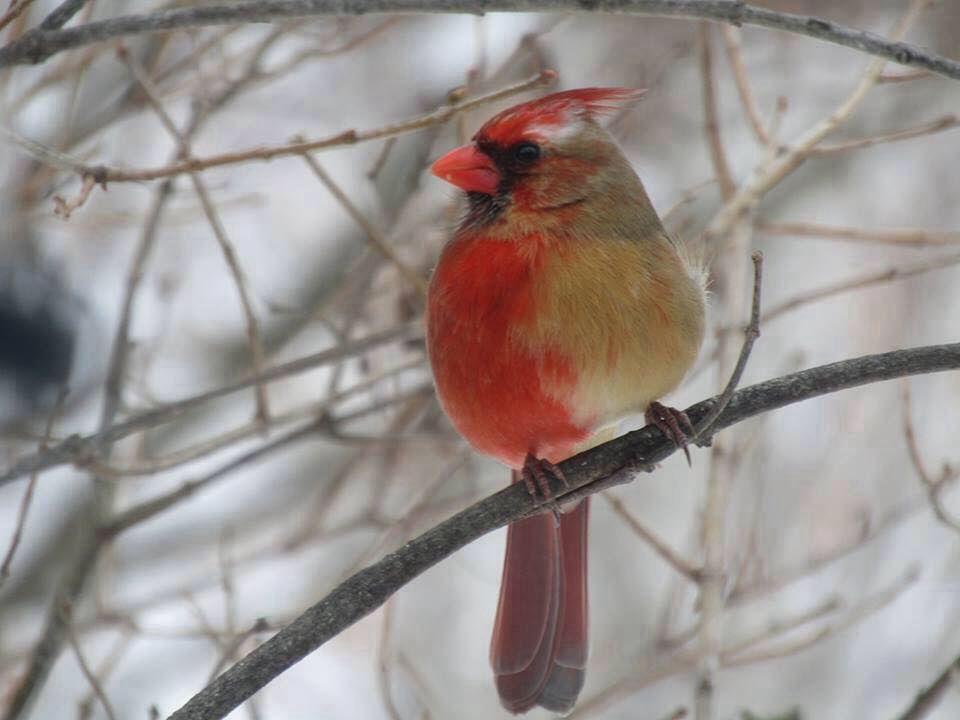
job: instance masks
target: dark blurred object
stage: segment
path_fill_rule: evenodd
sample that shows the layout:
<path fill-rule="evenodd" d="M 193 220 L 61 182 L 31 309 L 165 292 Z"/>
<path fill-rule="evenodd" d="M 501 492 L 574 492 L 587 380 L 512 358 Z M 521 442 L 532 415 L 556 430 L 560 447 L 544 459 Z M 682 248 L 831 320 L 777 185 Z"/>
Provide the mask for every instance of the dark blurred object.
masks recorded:
<path fill-rule="evenodd" d="M 69 380 L 75 356 L 78 321 L 82 313 L 79 300 L 66 288 L 56 273 L 35 269 L 28 261 L 0 263 L 0 422 L 15 421 L 50 409 Z"/>

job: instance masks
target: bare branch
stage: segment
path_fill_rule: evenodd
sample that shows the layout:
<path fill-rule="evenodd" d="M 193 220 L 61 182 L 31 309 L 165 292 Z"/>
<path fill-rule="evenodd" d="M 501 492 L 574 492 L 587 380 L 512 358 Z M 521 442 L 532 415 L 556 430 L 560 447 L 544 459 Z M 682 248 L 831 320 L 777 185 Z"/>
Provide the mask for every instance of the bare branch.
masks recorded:
<path fill-rule="evenodd" d="M 888 133 L 875 135 L 853 140 L 826 145 L 815 148 L 811 154 L 816 156 L 831 154 L 869 147 L 875 145 L 896 142 L 934 134 L 960 126 L 960 114 L 955 113 L 946 115 L 915 127 Z"/>
<path fill-rule="evenodd" d="M 81 10 L 88 0 L 64 0 L 61 4 L 47 15 L 41 22 L 39 27 L 43 30 L 54 30 L 62 28 L 74 15 Z"/>
<path fill-rule="evenodd" d="M 11 0 L 7 10 L 0 18 L 0 30 L 1 30 L 20 16 L 35 0 Z"/>
<path fill-rule="evenodd" d="M 390 246 L 384 233 L 366 217 L 312 155 L 306 152 L 303 156 L 306 163 L 313 173 L 343 207 L 351 217 L 365 232 L 369 242 L 418 292 L 425 297 L 427 287 L 426 282 L 421 275 L 401 258 L 396 253 Z"/>
<path fill-rule="evenodd" d="M 731 434 L 714 445 L 710 456 L 701 524 L 701 542 L 703 550 L 703 568 L 698 590 L 701 621 L 698 628 L 699 674 L 694 695 L 694 717 L 698 720 L 714 720 L 718 714 L 714 688 L 724 641 L 723 611 L 725 606 L 726 564 L 726 531 L 728 504 L 737 468 L 740 443 L 735 432 Z M 728 236 L 716 238 L 724 243 L 724 257 L 716 263 L 714 272 L 722 301 L 719 316 L 725 322 L 742 321 L 748 294 L 746 283 L 746 264 L 752 237 L 752 225 L 747 214 L 737 218 L 729 230 Z M 720 405 L 739 381 L 755 337 L 748 331 L 738 353 L 733 337 L 720 335 L 717 344 L 717 379 L 722 387 Z M 752 318 L 758 318 L 762 272 L 761 256 L 754 255 L 754 285 Z M 707 417 L 696 423 L 697 433 L 702 432 L 711 420 Z"/>
<path fill-rule="evenodd" d="M 263 423 L 269 419 L 269 404 L 265 386 L 261 379 L 264 358 L 258 320 L 252 305 L 245 275 L 219 214 L 211 199 L 205 182 L 198 172 L 191 172 L 190 177 L 206 218 L 220 249 L 237 291 L 245 323 L 254 379 L 257 418 Z M 178 156 L 188 160 L 192 158 L 188 133 L 181 132 L 164 108 L 157 91 L 146 72 L 124 48 L 117 55 L 127 67 L 139 87 L 144 93 L 153 109 L 160 119 L 161 123 L 176 141 Z"/>
<path fill-rule="evenodd" d="M 955 266 L 960 263 L 960 254 L 939 257 L 915 264 L 894 266 L 882 271 L 860 275 L 800 294 L 784 301 L 766 311 L 760 320 L 765 323 L 802 306 L 844 293 L 890 282 Z"/>
<path fill-rule="evenodd" d="M 734 369 L 722 393 L 718 397 L 714 408 L 698 425 L 691 440 L 696 443 L 708 442 L 712 431 L 712 425 L 725 409 L 738 385 L 744 372 L 755 341 L 759 336 L 763 258 L 762 252 L 757 251 L 752 254 L 752 260 L 754 267 L 754 279 L 750 319 L 744 334 L 744 340 Z"/>
<path fill-rule="evenodd" d="M 172 720 L 221 718 L 282 672 L 347 627 L 382 605 L 398 589 L 433 565 L 484 534 L 537 510 L 544 510 L 520 484 L 515 484 L 464 510 L 346 580 L 314 606 L 211 683 L 171 716 Z M 756 414 L 847 388 L 913 374 L 960 368 L 960 343 L 903 350 L 833 363 L 748 387 L 737 392 L 717 422 L 718 429 L 728 427 Z M 589 487 L 595 491 L 604 487 L 604 480 L 627 469 L 661 461 L 677 449 L 657 429 L 648 426 L 596 447 L 561 463 L 569 488 L 556 481 L 551 489 L 556 498 L 571 497 L 576 490 Z M 686 410 L 693 422 L 699 422 L 712 407 L 708 400 Z"/>
<path fill-rule="evenodd" d="M 809 223 L 774 223 L 760 220 L 755 223 L 755 227 L 759 231 L 775 235 L 792 235 L 831 238 L 902 245 L 944 245 L 960 243 L 960 232 L 945 232 L 906 228 L 902 229 L 878 230 L 832 226 Z"/>
<path fill-rule="evenodd" d="M 253 378 L 247 378 L 200 394 L 144 411 L 98 432 L 83 436 L 75 435 L 41 453 L 36 453 L 22 458 L 0 476 L 0 486 L 25 475 L 67 463 L 84 464 L 92 455 L 97 444 L 105 441 L 114 442 L 141 430 L 163 424 L 213 400 L 253 386 L 257 381 Z M 264 370 L 260 378 L 261 382 L 270 382 L 308 371 L 366 351 L 392 341 L 416 339 L 422 335 L 422 322 L 413 321 L 355 340 Z"/>
<path fill-rule="evenodd" d="M 347 130 L 319 140 L 305 140 L 276 146 L 260 147 L 205 157 L 183 159 L 161 167 L 129 170 L 101 165 L 90 165 L 53 150 L 0 126 L 0 134 L 26 151 L 39 161 L 57 168 L 72 170 L 84 177 L 92 176 L 97 184 L 112 182 L 141 182 L 201 171 L 210 168 L 256 161 L 264 161 L 316 151 L 398 136 L 444 123 L 459 113 L 476 106 L 496 101 L 535 88 L 552 84 L 557 76 L 553 70 L 545 70 L 524 81 L 475 98 L 442 106 L 432 112 L 413 119 L 365 131 Z"/>
<path fill-rule="evenodd" d="M 616 514 L 624 520 L 631 529 L 653 549 L 656 553 L 679 573 L 692 582 L 696 583 L 700 580 L 701 570 L 695 566 L 671 548 L 656 535 L 639 522 L 626 508 L 620 499 L 608 493 L 604 493 L 603 497 L 608 501 Z"/>
<path fill-rule="evenodd" d="M 739 28 L 727 26 L 723 28 L 722 34 L 729 63 L 731 67 L 740 99 L 751 128 L 761 145 L 766 145 L 770 144 L 770 138 L 760 117 L 750 86 L 741 50 L 740 33 Z"/>
<path fill-rule="evenodd" d="M 840 619 L 793 641 L 756 650 L 749 650 L 756 645 L 766 643 L 770 638 L 780 635 L 799 626 L 818 619 L 817 614 L 813 613 L 800 617 L 801 622 L 797 623 L 789 622 L 778 625 L 768 637 L 756 637 L 752 641 L 744 642 L 724 654 L 724 666 L 735 666 L 763 662 L 770 659 L 788 656 L 810 647 L 851 627 L 886 607 L 916 582 L 919 577 L 919 571 L 915 567 L 908 570 L 888 586 L 865 598 L 847 611 Z M 835 601 L 831 607 L 829 599 L 822 608 L 821 616 L 840 608 L 839 602 Z"/>
<path fill-rule="evenodd" d="M 723 664 L 728 665 L 745 664 L 751 660 L 741 660 L 740 657 L 755 657 L 756 648 L 805 626 L 827 617 L 841 609 L 842 603 L 839 597 L 831 596 L 815 605 L 808 610 L 786 619 L 771 621 L 767 627 L 760 630 L 739 641 L 724 648 L 722 655 Z M 750 651 L 754 652 L 750 655 L 746 655 Z"/>
<path fill-rule="evenodd" d="M 54 195 L 55 214 L 65 220 L 69 219 L 73 211 L 80 207 L 85 203 L 96 183 L 96 181 L 93 175 L 84 175 L 82 180 L 80 192 L 72 199 L 68 200 L 59 195 Z"/>
<path fill-rule="evenodd" d="M 84 676 L 87 680 L 96 696 L 100 701 L 109 720 L 117 720 L 117 717 L 107 696 L 99 680 L 88 664 L 82 652 L 71 622 L 69 618 L 64 620 L 67 637 L 76 657 L 78 663 Z M 69 613 L 68 609 L 64 608 L 63 613 Z"/>
<path fill-rule="evenodd" d="M 4 720 L 16 720 L 28 711 L 40 689 L 46 681 L 62 647 L 67 634 L 65 609 L 72 608 L 80 598 L 96 565 L 103 543 L 97 532 L 98 526 L 112 513 L 115 486 L 93 472 L 94 503 L 83 533 L 73 549 L 74 555 L 63 574 L 48 611 L 46 622 L 32 656 L 24 679 L 6 710 Z M 101 462 L 108 462 L 115 439 L 105 434 L 119 410 L 129 356 L 129 337 L 135 301 L 142 283 L 145 268 L 157 235 L 160 219 L 169 197 L 169 183 L 163 183 L 157 189 L 153 208 L 146 221 L 141 239 L 128 271 L 104 389 L 104 400 L 99 419 L 97 438 L 86 450 L 89 457 L 95 457 Z M 56 448 L 52 448 L 39 454 L 46 455 Z"/>
<path fill-rule="evenodd" d="M 123 16 L 86 24 L 65 30 L 33 29 L 0 50 L 0 67 L 41 62 L 59 52 L 122 36 L 162 32 L 186 28 L 331 15 L 423 13 L 552 12 L 583 12 L 584 4 L 575 0 L 469 0 L 465 2 L 422 0 L 258 0 L 228 5 L 212 5 L 164 10 L 149 14 Z M 590 11 L 671 17 L 699 18 L 741 26 L 757 26 L 807 36 L 847 47 L 908 66 L 922 68 L 945 77 L 960 79 L 960 62 L 904 42 L 890 41 L 872 33 L 848 27 L 816 17 L 777 12 L 745 3 L 726 0 L 605 0 L 588 5 Z"/>
<path fill-rule="evenodd" d="M 960 521 L 949 512 L 943 503 L 942 494 L 952 480 L 956 478 L 960 471 L 945 464 L 940 477 L 935 477 L 928 471 L 922 458 L 912 420 L 911 399 L 910 386 L 908 381 L 904 381 L 902 394 L 904 434 L 911 463 L 918 477 L 926 490 L 928 499 L 935 515 L 942 524 L 956 532 L 960 532 Z"/>
<path fill-rule="evenodd" d="M 280 449 L 316 434 L 319 422 L 314 421 L 286 433 L 271 441 L 239 456 L 200 478 L 184 482 L 177 488 L 159 496 L 142 502 L 118 513 L 104 522 L 100 529 L 100 534 L 105 538 L 110 538 L 161 513 L 236 470 Z"/>
<path fill-rule="evenodd" d="M 392 664 L 392 623 L 394 602 L 390 599 L 384 604 L 383 613 L 383 621 L 380 638 L 377 662 L 378 668 L 378 686 L 385 711 L 391 720 L 403 720 L 397 708 L 392 696 L 391 672 Z"/>
<path fill-rule="evenodd" d="M 757 205 L 764 195 L 795 171 L 821 142 L 840 127 L 863 102 L 876 83 L 885 66 L 884 60 L 874 59 L 869 64 L 851 93 L 830 115 L 814 125 L 799 138 L 797 142 L 782 154 L 778 155 L 749 181 L 741 186 L 735 196 L 729 200 L 713 219 L 707 229 L 707 234 L 715 237 L 725 235 L 744 212 Z M 912 0 L 907 9 L 896 25 L 891 34 L 895 41 L 899 41 L 931 0 Z"/>
<path fill-rule="evenodd" d="M 10 567 L 20 542 L 39 474 L 35 472 L 31 476 L 22 498 L 19 508 L 15 528 L 6 553 L 0 566 L 0 588 L 10 574 Z M 54 407 L 49 416 L 39 448 L 40 453 L 45 452 L 49 444 L 53 428 L 67 394 L 64 390 L 60 395 Z"/>
<path fill-rule="evenodd" d="M 714 82 L 714 75 L 710 34 L 711 28 L 705 21 L 701 25 L 699 34 L 701 87 L 704 109 L 704 120 L 711 160 L 714 170 L 714 174 L 719 186 L 722 198 L 727 202 L 736 192 L 736 185 L 732 177 L 720 134 L 719 122 L 717 115 L 717 103 Z"/>
<path fill-rule="evenodd" d="M 956 685 L 958 674 L 960 670 L 960 657 L 957 657 L 940 673 L 931 685 L 921 691 L 910 706 L 902 713 L 897 716 L 897 720 L 922 720 L 928 716 L 939 703 L 948 689 Z"/>

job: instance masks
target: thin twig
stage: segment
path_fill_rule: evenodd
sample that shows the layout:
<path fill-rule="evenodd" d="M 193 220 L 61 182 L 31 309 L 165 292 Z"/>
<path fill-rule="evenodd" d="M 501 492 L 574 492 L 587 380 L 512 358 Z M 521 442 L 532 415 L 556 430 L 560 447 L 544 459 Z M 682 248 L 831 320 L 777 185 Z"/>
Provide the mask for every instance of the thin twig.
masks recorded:
<path fill-rule="evenodd" d="M 375 181 L 389 158 L 391 152 L 395 146 L 397 138 L 393 137 L 387 139 L 384 143 L 373 164 L 367 172 L 367 178 L 372 181 Z"/>
<path fill-rule="evenodd" d="M 124 655 L 129 649 L 134 636 L 134 631 L 128 627 L 122 629 L 109 653 L 102 661 L 95 674 L 99 680 L 101 686 L 113 672 Z M 77 720 L 87 720 L 92 715 L 94 702 L 100 701 L 95 688 L 91 688 L 86 698 L 81 701 Z M 76 633 L 76 627 L 70 628 Z"/>
<path fill-rule="evenodd" d="M 101 464 L 94 459 L 89 460 L 90 465 L 98 472 L 110 478 L 137 477 L 164 472 L 215 453 L 241 441 L 262 433 L 262 423 L 254 420 L 176 450 L 157 458 L 135 464 L 122 466 Z M 323 413 L 330 413 L 339 405 L 353 399 L 360 394 L 376 389 L 379 385 L 411 370 L 424 367 L 425 358 L 418 358 L 412 361 L 384 371 L 339 391 L 332 392 L 320 401 L 304 403 L 283 412 L 272 414 L 270 424 L 272 430 L 296 421 L 314 418 Z"/>
<path fill-rule="evenodd" d="M 715 408 L 696 426 L 691 442 L 702 443 L 709 440 L 712 430 L 711 426 L 723 412 L 729 402 L 741 379 L 755 341 L 760 336 L 760 316 L 762 281 L 763 257 L 762 252 L 756 251 L 751 256 L 754 268 L 754 277 L 750 319 L 744 334 L 744 340 L 734 369 L 723 391 L 717 399 Z"/>
<path fill-rule="evenodd" d="M 699 671 L 694 693 L 693 711 L 695 720 L 715 720 L 717 712 L 715 685 L 723 645 L 726 570 L 726 528 L 728 504 L 741 450 L 737 432 L 733 432 L 711 447 L 707 477 L 707 484 L 701 520 L 701 543 L 703 550 L 702 572 L 699 590 L 700 621 L 698 631 Z M 715 265 L 714 274 L 717 279 L 718 295 L 723 302 L 718 316 L 726 323 L 743 316 L 748 295 L 746 284 L 746 260 L 751 242 L 752 228 L 748 215 L 744 214 L 733 223 L 726 237 L 716 237 L 717 241 L 724 241 L 724 256 Z M 738 349 L 732 337 L 720 336 L 717 343 L 717 379 L 721 388 L 726 387 L 735 375 L 743 353 L 743 343 Z"/>
<path fill-rule="evenodd" d="M 7 10 L 0 18 L 0 30 L 1 30 L 20 16 L 35 0 L 11 0 Z"/>
<path fill-rule="evenodd" d="M 258 71 L 258 79 L 264 80 L 274 77 L 282 77 L 308 60 L 333 57 L 347 53 L 361 46 L 390 29 L 397 26 L 403 19 L 399 17 L 392 17 L 332 48 L 315 47 L 311 44 L 308 48 L 294 55 L 282 63 L 272 67 L 267 71 Z"/>
<path fill-rule="evenodd" d="M 664 560 L 679 573 L 695 584 L 700 581 L 701 570 L 672 549 L 656 535 L 639 522 L 626 508 L 621 500 L 610 493 L 604 493 L 603 497 L 609 502 L 614 512 L 626 522 L 628 526 Z"/>
<path fill-rule="evenodd" d="M 754 224 L 758 231 L 774 235 L 791 235 L 830 238 L 900 245 L 944 245 L 960 243 L 960 233 L 908 228 L 881 230 L 872 230 L 861 228 L 843 227 L 809 223 L 776 223 L 759 220 Z"/>
<path fill-rule="evenodd" d="M 759 115 L 751 89 L 741 51 L 740 32 L 739 28 L 731 26 L 726 26 L 721 29 L 729 64 L 732 70 L 739 97 L 750 126 L 760 144 L 766 147 L 770 142 L 770 138 Z"/>
<path fill-rule="evenodd" d="M 392 622 L 394 607 L 394 602 L 392 598 L 383 605 L 383 621 L 381 631 L 377 661 L 378 677 L 378 686 L 385 711 L 391 720 L 403 720 L 392 697 L 391 678 L 391 663 Z"/>
<path fill-rule="evenodd" d="M 206 184 L 198 173 L 192 172 L 190 177 L 209 223 L 211 229 L 217 241 L 236 288 L 245 324 L 248 347 L 250 351 L 251 367 L 255 389 L 256 409 L 256 417 L 263 423 L 268 422 L 270 415 L 266 386 L 263 379 L 264 363 L 264 354 L 258 320 L 251 301 L 245 273 L 241 267 L 234 248 L 228 237 L 207 189 Z"/>
<path fill-rule="evenodd" d="M 931 77 L 930 73 L 924 70 L 911 71 L 894 73 L 883 73 L 877 82 L 880 84 L 910 82 L 912 81 Z"/>
<path fill-rule="evenodd" d="M 88 198 L 96 183 L 94 176 L 88 174 L 83 176 L 81 187 L 76 196 L 72 199 L 68 200 L 59 195 L 53 197 L 55 215 L 65 220 L 69 219 L 73 211 L 82 206 Z"/>
<path fill-rule="evenodd" d="M 444 105 L 430 113 L 405 121 L 364 131 L 346 130 L 319 140 L 307 140 L 275 146 L 259 147 L 210 156 L 185 159 L 161 167 L 129 170 L 103 165 L 89 165 L 0 127 L 0 133 L 25 150 L 39 161 L 57 168 L 71 170 L 85 176 L 92 175 L 97 184 L 116 182 L 141 182 L 201 171 L 226 165 L 269 160 L 398 136 L 444 123 L 459 113 L 477 106 L 494 102 L 528 90 L 549 85 L 556 81 L 557 73 L 551 70 L 545 70 L 519 83 L 459 103 Z"/>
<path fill-rule="evenodd" d="M 791 655 L 806 649 L 849 628 L 888 606 L 919 579 L 919 570 L 915 567 L 910 568 L 888 586 L 865 598 L 846 612 L 841 619 L 794 641 L 775 646 L 747 651 L 754 645 L 767 643 L 770 638 L 758 637 L 754 643 L 740 643 L 734 652 L 730 652 L 723 657 L 725 666 L 732 667 L 761 662 Z"/>
<path fill-rule="evenodd" d="M 394 252 L 382 230 L 366 217 L 312 155 L 306 153 L 302 156 L 307 165 L 335 199 L 339 202 L 351 217 L 364 231 L 370 244 L 413 286 L 422 297 L 426 296 L 426 282 L 422 276 Z"/>
<path fill-rule="evenodd" d="M 911 463 L 927 494 L 928 499 L 935 516 L 943 524 L 956 532 L 960 532 L 960 521 L 949 512 L 943 502 L 942 495 L 944 490 L 949 486 L 950 482 L 960 474 L 960 470 L 945 464 L 940 477 L 935 477 L 927 470 L 920 451 L 912 419 L 910 384 L 905 380 L 902 384 L 903 430 Z"/>
<path fill-rule="evenodd" d="M 42 30 L 54 30 L 62 28 L 72 17 L 84 7 L 88 0 L 63 0 L 60 5 L 48 14 L 41 22 L 39 26 Z"/>
<path fill-rule="evenodd" d="M 766 323 L 800 307 L 844 293 L 862 289 L 952 267 L 960 263 L 960 253 L 940 257 L 919 263 L 895 266 L 878 272 L 865 274 L 850 278 L 819 288 L 799 294 L 780 303 L 764 312 L 760 319 L 762 323 Z"/>
<path fill-rule="evenodd" d="M 770 622 L 766 627 L 743 638 L 736 642 L 725 647 L 722 653 L 724 664 L 737 664 L 739 656 L 743 656 L 761 646 L 835 613 L 844 607 L 841 599 L 836 596 L 830 596 L 819 602 L 808 610 L 785 619 L 776 619 Z"/>
<path fill-rule="evenodd" d="M 699 35 L 700 55 L 701 87 L 704 109 L 704 120 L 711 160 L 723 200 L 728 202 L 736 192 L 736 185 L 732 177 L 720 134 L 714 79 L 714 75 L 710 35 L 711 29 L 708 23 L 704 22 L 700 25 Z"/>
<path fill-rule="evenodd" d="M 263 347 L 260 335 L 259 322 L 254 311 L 247 286 L 247 280 L 218 212 L 211 199 L 205 182 L 198 172 L 190 172 L 190 179 L 212 232 L 216 239 L 236 288 L 245 324 L 255 386 L 256 416 L 264 424 L 269 418 L 269 404 L 265 385 L 261 379 L 264 361 Z M 188 133 L 180 131 L 164 108 L 156 89 L 144 70 L 130 54 L 121 48 L 117 53 L 120 60 L 125 64 L 165 128 L 177 143 L 179 156 L 187 160 L 192 158 Z"/>
<path fill-rule="evenodd" d="M 15 528 L 6 553 L 0 566 L 0 588 L 10 575 L 10 567 L 21 540 L 22 535 L 38 478 L 38 472 L 32 473 L 20 503 Z M 47 420 L 43 437 L 40 442 L 38 452 L 43 453 L 48 448 L 53 428 L 67 395 L 66 388 L 60 394 Z"/>
<path fill-rule="evenodd" d="M 116 514 L 105 522 L 101 528 L 100 533 L 105 538 L 110 538 L 163 512 L 238 469 L 282 448 L 316 434 L 319 421 L 314 421 L 286 433 L 269 442 L 243 454 L 197 479 L 183 482 L 179 487 L 166 493 L 142 502 Z"/>
<path fill-rule="evenodd" d="M 888 133 L 875 135 L 853 140 L 822 145 L 812 150 L 811 155 L 816 156 L 826 155 L 869 147 L 880 144 L 893 143 L 946 131 L 960 126 L 960 114 L 955 113 L 943 116 L 918 126 Z"/>
<path fill-rule="evenodd" d="M 645 660 L 627 676 L 580 704 L 572 715 L 578 719 L 599 714 L 603 710 L 629 697 L 653 683 L 668 677 L 691 671 L 702 659 L 699 654 L 687 651 L 682 651 L 665 655 L 661 654 Z M 743 657 L 753 663 L 798 652 L 862 621 L 889 604 L 908 588 L 919 577 L 915 569 L 909 569 L 903 576 L 849 610 L 845 616 L 834 624 L 796 641 Z M 751 647 L 813 620 L 818 615 L 827 610 L 826 604 L 816 606 L 806 613 L 789 620 L 762 629 L 720 650 L 724 654 L 737 647 L 742 654 L 744 648 Z M 739 659 L 728 658 L 732 666 L 747 664 Z"/>
<path fill-rule="evenodd" d="M 899 507 L 887 513 L 877 521 L 866 524 L 857 535 L 836 545 L 828 551 L 802 561 L 793 566 L 782 569 L 772 576 L 755 578 L 749 580 L 739 579 L 730 592 L 727 602 L 727 607 L 740 606 L 759 600 L 783 589 L 788 585 L 809 577 L 836 562 L 847 557 L 865 547 L 871 542 L 898 527 L 929 508 L 926 497 Z"/>
<path fill-rule="evenodd" d="M 87 663 L 82 652 L 70 619 L 66 617 L 63 622 L 67 639 L 73 651 L 83 674 L 102 705 L 105 713 L 110 720 L 117 720 L 117 716 L 100 682 Z M 69 609 L 63 608 L 63 614 L 69 614 Z"/>

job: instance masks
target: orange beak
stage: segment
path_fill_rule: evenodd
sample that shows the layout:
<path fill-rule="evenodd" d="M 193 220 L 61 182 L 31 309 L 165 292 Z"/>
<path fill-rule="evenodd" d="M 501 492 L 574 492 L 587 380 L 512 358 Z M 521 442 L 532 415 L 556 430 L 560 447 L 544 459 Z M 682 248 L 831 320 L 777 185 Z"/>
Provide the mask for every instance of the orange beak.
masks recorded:
<path fill-rule="evenodd" d="M 490 158 L 471 144 L 455 149 L 438 159 L 432 166 L 431 170 L 434 175 L 468 192 L 478 192 L 490 195 L 494 195 L 500 182 L 501 177 L 494 164 Z"/>

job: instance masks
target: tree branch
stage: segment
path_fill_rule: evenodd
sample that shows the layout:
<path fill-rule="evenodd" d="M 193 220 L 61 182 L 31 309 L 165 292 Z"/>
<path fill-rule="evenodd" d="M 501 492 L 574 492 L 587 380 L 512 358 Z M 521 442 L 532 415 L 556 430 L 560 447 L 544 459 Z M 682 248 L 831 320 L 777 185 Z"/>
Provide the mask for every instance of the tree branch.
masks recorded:
<path fill-rule="evenodd" d="M 903 713 L 898 716 L 897 720 L 922 720 L 934 709 L 948 689 L 956 683 L 957 674 L 960 670 L 960 657 L 957 657 L 941 672 L 931 685 L 920 692 L 910 706 Z"/>
<path fill-rule="evenodd" d="M 321 16 L 384 13 L 463 13 L 482 14 L 488 12 L 598 12 L 705 19 L 737 26 L 757 26 L 806 36 L 854 49 L 904 65 L 920 68 L 949 78 L 960 79 L 960 62 L 904 42 L 889 41 L 878 35 L 814 17 L 778 12 L 736 1 L 724 0 L 526 0 L 256 0 L 251 2 L 171 9 L 145 14 L 132 14 L 84 24 L 64 30 L 47 30 L 41 27 L 30 30 L 0 50 L 0 67 L 42 62 L 59 52 L 119 37 L 189 28 Z"/>
<path fill-rule="evenodd" d="M 182 157 L 164 166 L 134 169 L 127 169 L 99 164 L 90 165 L 27 138 L 23 138 L 0 124 L 0 137 L 20 147 L 35 159 L 54 168 L 75 172 L 97 184 L 124 182 L 141 182 L 171 177 L 186 173 L 195 173 L 212 168 L 257 161 L 267 161 L 282 157 L 305 154 L 316 151 L 394 137 L 441 124 L 471 108 L 503 99 L 528 90 L 553 84 L 558 77 L 555 71 L 546 69 L 523 81 L 467 100 L 453 100 L 431 112 L 406 121 L 366 130 L 349 129 L 321 139 L 303 139 L 280 145 L 262 146 L 202 157 Z M 85 197 L 73 203 L 61 202 L 67 211 L 75 208 Z"/>
<path fill-rule="evenodd" d="M 196 395 L 143 411 L 100 431 L 86 435 L 72 435 L 45 450 L 22 457 L 0 475 L 0 486 L 32 473 L 69 463 L 84 464 L 90 460 L 98 443 L 116 441 L 142 430 L 169 422 L 214 400 L 255 385 L 259 378 L 250 377 Z M 332 363 L 342 359 L 355 356 L 389 342 L 420 339 L 423 324 L 418 320 L 404 324 L 278 365 L 265 369 L 258 380 L 265 383 L 282 379 Z"/>
<path fill-rule="evenodd" d="M 391 595 L 420 574 L 477 538 L 539 509 L 534 500 L 519 482 L 465 509 L 340 584 L 331 593 L 203 689 L 174 714 L 170 720 L 206 720 L 223 717 L 274 678 L 340 632 L 381 606 Z M 887 352 L 829 364 L 750 386 L 736 393 L 714 425 L 718 431 L 750 417 L 800 401 L 854 387 L 905 376 L 960 368 L 960 343 Z M 551 489 L 559 500 L 589 486 L 593 493 L 609 485 L 609 478 L 664 460 L 677 448 L 657 430 L 648 426 L 586 451 L 560 464 L 569 486 L 556 481 Z M 686 409 L 694 425 L 707 416 L 715 401 L 711 399 Z"/>

